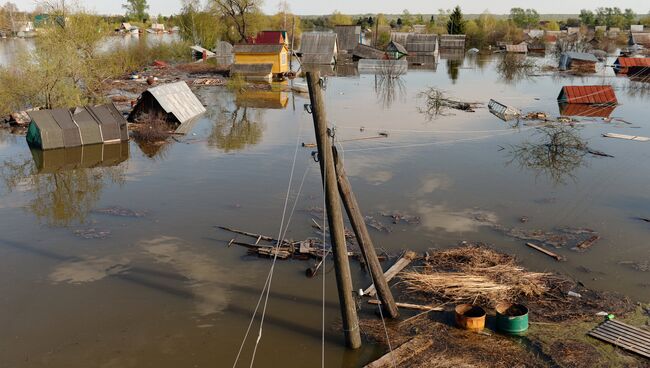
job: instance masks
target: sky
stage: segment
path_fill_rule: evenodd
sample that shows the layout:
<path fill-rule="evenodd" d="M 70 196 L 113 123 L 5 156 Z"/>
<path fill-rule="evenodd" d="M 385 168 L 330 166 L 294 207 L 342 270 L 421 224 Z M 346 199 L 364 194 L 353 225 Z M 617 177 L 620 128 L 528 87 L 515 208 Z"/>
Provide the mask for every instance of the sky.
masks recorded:
<path fill-rule="evenodd" d="M 640 15 L 650 12 L 650 2 L 646 0 L 550 0 L 540 3 L 535 3 L 528 1 L 496 0 L 489 2 L 482 0 L 459 0 L 455 2 L 428 0 L 404 0 L 398 1 L 390 0 L 330 0 L 326 1 L 312 0 L 287 0 L 294 14 L 307 15 L 314 15 L 329 14 L 336 10 L 350 14 L 380 13 L 397 14 L 407 9 L 412 13 L 437 13 L 440 8 L 451 8 L 458 3 L 465 13 L 476 14 L 487 10 L 495 14 L 507 14 L 512 7 L 532 7 L 542 14 L 577 14 L 583 8 L 592 9 L 599 7 L 609 7 L 616 6 L 622 9 L 631 8 Z M 124 12 L 120 5 L 126 1 L 120 0 L 76 0 L 83 7 L 101 14 L 120 14 Z M 180 12 L 181 0 L 148 0 L 151 15 L 168 15 Z M 11 0 L 22 10 L 33 10 L 36 0 Z M 278 7 L 279 0 L 264 0 L 263 10 L 267 13 L 275 13 Z M 0 0 L 0 4 L 4 4 L 5 0 Z"/>

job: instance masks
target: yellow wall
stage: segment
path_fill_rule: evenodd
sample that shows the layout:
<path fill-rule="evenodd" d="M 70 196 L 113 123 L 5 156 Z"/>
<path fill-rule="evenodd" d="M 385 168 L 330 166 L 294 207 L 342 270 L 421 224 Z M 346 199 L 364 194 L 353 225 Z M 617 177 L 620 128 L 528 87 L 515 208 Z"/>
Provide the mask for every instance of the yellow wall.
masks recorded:
<path fill-rule="evenodd" d="M 283 48 L 280 54 L 235 54 L 235 63 L 242 64 L 259 64 L 272 63 L 273 65 L 272 74 L 279 74 L 289 72 L 288 53 L 287 48 Z"/>

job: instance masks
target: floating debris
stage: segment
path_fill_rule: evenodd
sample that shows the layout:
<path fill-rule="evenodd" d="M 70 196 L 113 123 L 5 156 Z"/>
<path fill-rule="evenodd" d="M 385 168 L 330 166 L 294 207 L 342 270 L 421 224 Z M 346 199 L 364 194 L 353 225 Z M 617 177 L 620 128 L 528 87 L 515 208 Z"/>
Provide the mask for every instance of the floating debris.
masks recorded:
<path fill-rule="evenodd" d="M 87 228 L 89 229 L 85 229 L 75 230 L 74 233 L 77 236 L 86 239 L 105 239 L 111 236 L 111 230 L 101 230 L 94 228 Z"/>
<path fill-rule="evenodd" d="M 100 209 L 96 209 L 91 212 L 95 213 L 119 217 L 129 217 L 136 218 L 145 217 L 148 213 L 144 211 L 137 211 L 117 206 L 108 207 Z"/>
<path fill-rule="evenodd" d="M 623 261 L 619 262 L 619 265 L 623 265 L 631 268 L 637 271 L 644 272 L 650 272 L 650 262 L 646 261 L 641 262 L 635 261 Z"/>
<path fill-rule="evenodd" d="M 412 225 L 415 224 L 420 224 L 421 218 L 418 216 L 407 215 L 398 211 L 392 212 L 382 212 L 381 215 L 385 217 L 388 217 L 392 219 L 393 224 L 398 224 L 401 222 Z"/>
<path fill-rule="evenodd" d="M 392 229 L 389 227 L 384 225 L 374 217 L 372 216 L 364 216 L 364 219 L 367 225 L 378 231 L 388 233 L 392 232 Z"/>

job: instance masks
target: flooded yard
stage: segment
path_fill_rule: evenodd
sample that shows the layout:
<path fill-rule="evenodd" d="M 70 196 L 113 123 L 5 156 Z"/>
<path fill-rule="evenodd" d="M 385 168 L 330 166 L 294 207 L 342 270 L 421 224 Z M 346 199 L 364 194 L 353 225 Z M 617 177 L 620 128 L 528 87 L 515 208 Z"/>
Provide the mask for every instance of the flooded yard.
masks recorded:
<path fill-rule="evenodd" d="M 195 91 L 208 111 L 194 126 L 190 134 L 153 147 L 130 140 L 129 144 L 52 152 L 31 152 L 23 137 L 0 130 L 0 354 L 2 367 L 180 367 L 230 366 L 236 358 L 272 262 L 247 254 L 243 247 L 226 247 L 234 235 L 216 227 L 225 226 L 277 237 L 296 150 L 297 156 L 289 199 L 290 221 L 287 237 L 298 240 L 316 236 L 311 221 L 321 215 L 323 203 L 320 172 L 308 144 L 315 142 L 312 118 L 304 109 L 309 96 L 288 92 L 249 90 L 234 92 L 225 87 L 206 86 Z M 516 257 L 530 270 L 568 274 L 591 289 L 619 292 L 636 301 L 650 301 L 648 222 L 650 215 L 650 143 L 602 137 L 605 132 L 650 137 L 648 114 L 650 86 L 616 77 L 610 67 L 588 77 L 553 74 L 517 75 L 500 69 L 501 55 L 467 55 L 461 60 L 440 60 L 435 67 L 412 69 L 405 75 L 387 80 L 349 67 L 341 75 L 328 77 L 325 94 L 328 116 L 362 210 L 382 226 L 370 230 L 377 247 L 390 254 L 454 247 L 462 241 L 483 242 Z M 322 279 L 304 277 L 309 261 L 277 261 L 262 338 L 257 354 L 256 366 L 303 367 L 321 364 Z M 614 157 L 606 157 L 578 149 L 556 151 L 536 121 L 503 122 L 486 109 L 490 98 L 528 112 L 545 112 L 553 118 L 561 115 L 556 98 L 564 85 L 613 85 L 620 105 L 604 114 L 597 110 L 577 112 L 576 122 L 562 133 L 591 149 Z M 382 354 L 376 346 L 367 344 L 357 352 L 344 350 L 332 258 L 325 263 L 325 362 L 328 367 L 358 367 Z M 526 246 L 524 238 L 537 231 L 558 234 L 563 230 L 596 232 L 600 240 L 582 252 L 569 243 L 551 249 L 567 259 L 560 263 Z M 472 112 L 448 109 L 433 115 L 425 113 L 427 100 L 420 94 L 433 86 L 450 98 L 485 104 Z M 355 290 L 366 288 L 372 281 L 355 260 L 351 262 Z M 238 366 L 248 366 L 258 327 L 254 324 Z M 415 221 L 395 221 L 385 216 L 396 212 Z M 555 63 L 551 60 L 534 59 L 538 63 Z"/>

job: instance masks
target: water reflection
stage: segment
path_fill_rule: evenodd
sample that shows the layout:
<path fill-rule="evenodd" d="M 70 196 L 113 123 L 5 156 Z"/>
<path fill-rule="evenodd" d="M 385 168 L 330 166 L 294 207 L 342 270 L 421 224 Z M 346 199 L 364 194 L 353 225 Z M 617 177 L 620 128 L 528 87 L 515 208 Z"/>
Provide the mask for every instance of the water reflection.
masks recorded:
<path fill-rule="evenodd" d="M 121 184 L 125 183 L 126 166 L 119 164 L 128 158 L 128 143 L 114 145 L 99 145 L 47 151 L 32 150 L 33 159 L 5 161 L 0 168 L 0 172 L 5 185 L 10 192 L 28 189 L 33 197 L 26 207 L 37 219 L 51 226 L 68 226 L 74 223 L 84 223 L 88 214 L 99 200 L 102 192 L 109 182 Z"/>
<path fill-rule="evenodd" d="M 607 118 L 611 116 L 615 109 L 616 109 L 617 105 L 600 105 L 576 104 L 558 103 L 560 115 L 565 116 L 595 117 Z"/>
<path fill-rule="evenodd" d="M 453 84 L 455 84 L 459 77 L 459 69 L 463 62 L 459 60 L 455 60 L 449 59 L 447 61 L 446 59 L 447 71 L 448 75 Z"/>
<path fill-rule="evenodd" d="M 524 80 L 531 79 L 530 75 L 534 70 L 536 66 L 533 60 L 528 59 L 526 55 L 514 54 L 505 54 L 500 61 L 497 62 L 496 71 L 502 80 L 509 84 L 518 82 Z"/>
<path fill-rule="evenodd" d="M 266 126 L 262 122 L 264 110 L 236 106 L 233 111 L 222 110 L 216 120 L 208 137 L 208 145 L 228 152 L 242 150 L 250 146 L 256 145 L 261 141 Z"/>
<path fill-rule="evenodd" d="M 380 73 L 374 77 L 375 79 L 374 88 L 377 98 L 385 109 L 389 109 L 396 100 L 404 102 L 407 92 L 405 83 L 401 76 L 385 74 Z"/>
<path fill-rule="evenodd" d="M 565 184 L 567 178 L 575 179 L 574 171 L 585 165 L 584 157 L 587 153 L 587 146 L 576 128 L 563 125 L 554 125 L 537 128 L 535 135 L 538 139 L 533 142 L 527 141 L 512 147 L 509 154 L 511 158 L 508 164 L 515 162 L 522 168 L 530 169 L 538 175 L 546 175 L 556 184 Z"/>

